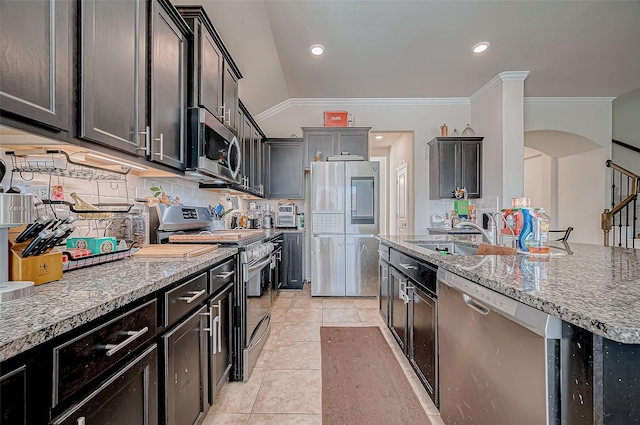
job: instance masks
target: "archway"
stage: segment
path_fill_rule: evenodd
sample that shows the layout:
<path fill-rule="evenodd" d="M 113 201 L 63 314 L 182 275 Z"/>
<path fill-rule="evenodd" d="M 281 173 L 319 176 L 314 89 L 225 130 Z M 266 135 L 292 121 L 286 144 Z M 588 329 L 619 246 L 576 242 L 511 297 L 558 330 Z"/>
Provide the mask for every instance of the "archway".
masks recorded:
<path fill-rule="evenodd" d="M 545 207 L 549 213 L 553 228 L 561 229 L 570 226 L 574 227 L 571 240 L 577 242 L 593 243 L 597 244 L 601 242 L 601 232 L 599 226 L 599 217 L 605 204 L 606 173 L 604 165 L 606 158 L 605 147 L 587 138 L 573 133 L 553 130 L 526 131 L 524 137 L 525 152 L 524 165 L 524 177 L 525 195 L 531 197 L 533 205 Z"/>

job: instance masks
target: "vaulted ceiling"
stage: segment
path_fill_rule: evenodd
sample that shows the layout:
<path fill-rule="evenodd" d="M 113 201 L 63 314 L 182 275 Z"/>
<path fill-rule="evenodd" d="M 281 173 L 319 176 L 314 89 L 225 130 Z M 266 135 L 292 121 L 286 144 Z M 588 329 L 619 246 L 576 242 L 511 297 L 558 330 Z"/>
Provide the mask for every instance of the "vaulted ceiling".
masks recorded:
<path fill-rule="evenodd" d="M 413 98 L 468 97 L 499 73 L 505 71 L 531 71 L 525 85 L 525 96 L 580 97 L 619 96 L 640 88 L 640 1 L 435 1 L 369 0 L 279 1 L 200 0 L 243 74 L 240 84 L 240 97 L 253 115 L 258 114 L 289 98 Z M 479 41 L 490 41 L 491 47 L 482 55 L 471 53 L 471 47 Z M 327 49 L 323 57 L 312 57 L 308 48 L 315 43 L 323 44 Z M 198 0 L 174 0 L 173 4 L 195 4 Z"/>

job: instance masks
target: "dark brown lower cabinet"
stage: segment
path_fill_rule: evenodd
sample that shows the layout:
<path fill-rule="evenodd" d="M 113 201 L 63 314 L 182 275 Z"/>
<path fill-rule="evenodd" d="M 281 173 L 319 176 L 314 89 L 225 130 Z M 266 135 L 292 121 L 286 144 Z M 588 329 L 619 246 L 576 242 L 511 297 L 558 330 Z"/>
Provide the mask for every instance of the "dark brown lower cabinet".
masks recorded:
<path fill-rule="evenodd" d="M 157 378 L 157 345 L 153 344 L 121 368 L 93 391 L 53 421 L 51 425 L 88 425 L 92 424 L 111 425 L 158 425 L 158 416 L 157 395 L 158 391 Z"/>
<path fill-rule="evenodd" d="M 164 372 L 162 380 L 163 421 L 164 425 L 183 425 L 198 424 L 204 416 L 208 410 L 208 389 L 207 385 L 208 367 L 207 355 L 209 331 L 208 309 L 206 304 L 195 311 L 179 324 L 171 329 L 162 336 L 163 354 L 163 368 Z"/>
<path fill-rule="evenodd" d="M 225 289 L 209 302 L 211 318 L 211 342 L 209 345 L 210 376 L 209 388 L 210 388 L 208 401 L 210 406 L 213 406 L 214 401 L 224 385 L 228 380 L 232 364 L 231 357 L 232 319 L 233 295 L 233 285 L 229 284 Z"/>

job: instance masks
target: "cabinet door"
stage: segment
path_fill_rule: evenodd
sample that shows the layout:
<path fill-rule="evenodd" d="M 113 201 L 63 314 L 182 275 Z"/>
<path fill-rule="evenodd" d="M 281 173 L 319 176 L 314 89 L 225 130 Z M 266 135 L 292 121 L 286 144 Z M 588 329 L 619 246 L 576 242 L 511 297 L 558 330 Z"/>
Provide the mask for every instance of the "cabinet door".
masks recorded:
<path fill-rule="evenodd" d="M 465 187 L 469 198 L 481 198 L 481 166 L 482 162 L 481 149 L 482 145 L 481 142 L 462 142 L 460 151 L 461 155 L 460 161 L 461 165 L 461 178 L 460 187 Z"/>
<path fill-rule="evenodd" d="M 200 42 L 200 52 L 201 60 L 199 63 L 198 77 L 199 83 L 198 103 L 219 119 L 222 119 L 222 102 L 222 86 L 223 64 L 223 57 L 212 36 L 201 24 L 199 27 L 201 34 L 199 38 Z"/>
<path fill-rule="evenodd" d="M 152 60 L 151 91 L 152 103 L 152 123 L 151 160 L 160 163 L 182 170 L 185 168 L 184 160 L 185 156 L 185 143 L 186 63 L 186 39 L 182 29 L 173 21 L 173 17 L 158 0 L 153 2 L 154 11 L 153 15 Z"/>
<path fill-rule="evenodd" d="M 72 24 L 70 16 L 70 0 L 34 0 L 30 1 L 2 0 L 0 4 L 0 27 L 2 31 L 0 38 L 0 109 L 5 111 L 59 130 L 68 131 L 70 127 L 69 110 L 71 90 L 70 83 L 70 70 L 71 54 L 69 43 Z"/>
<path fill-rule="evenodd" d="M 229 65 L 225 61 L 224 65 L 223 78 L 223 98 L 224 112 L 225 114 L 223 123 L 235 133 L 237 130 L 236 120 L 238 108 L 238 80 L 234 72 Z"/>
<path fill-rule="evenodd" d="M 253 184 L 252 147 L 253 149 L 252 138 L 252 133 L 253 127 L 243 111 L 241 114 L 243 120 L 240 124 L 242 128 L 241 132 L 243 149 L 241 153 L 242 155 L 242 174 L 247 178 L 245 183 L 249 188 Z"/>
<path fill-rule="evenodd" d="M 2 370 L 0 377 L 0 415 L 1 423 L 20 425 L 27 425 L 27 380 L 26 365 L 21 365 L 11 370 Z"/>
<path fill-rule="evenodd" d="M 207 389 L 208 362 L 206 358 L 207 354 L 208 338 L 205 328 L 208 328 L 207 307 L 203 306 L 182 323 L 162 337 L 164 354 L 164 369 L 166 373 L 162 387 L 164 391 L 164 412 L 166 425 L 190 425 L 197 424 L 207 412 L 208 402 Z"/>
<path fill-rule="evenodd" d="M 295 289 L 302 289 L 303 285 L 302 278 L 302 260 L 303 256 L 302 241 L 302 232 L 284 233 L 283 260 L 284 273 L 283 286 L 284 288 Z"/>
<path fill-rule="evenodd" d="M 304 136 L 307 155 L 306 155 L 304 167 L 310 170 L 310 163 L 315 161 L 315 155 L 317 151 L 321 151 L 321 160 L 325 161 L 327 157 L 333 155 L 337 148 L 337 144 L 335 132 L 327 131 L 315 131 L 311 132 L 305 132 Z"/>
<path fill-rule="evenodd" d="M 459 188 L 461 174 L 459 156 L 460 158 L 460 148 L 461 146 L 459 142 L 447 143 L 449 142 L 441 142 L 439 145 L 439 155 L 440 159 L 439 164 L 439 173 L 440 177 L 439 194 L 439 198 L 453 198 L 457 185 Z"/>
<path fill-rule="evenodd" d="M 255 127 L 252 126 L 252 153 L 253 179 L 252 188 L 254 192 L 262 195 L 264 191 L 263 178 L 263 171 L 262 167 L 263 159 L 263 145 L 261 136 Z"/>
<path fill-rule="evenodd" d="M 407 309 L 405 301 L 407 278 L 401 273 L 391 266 L 389 269 L 389 280 L 391 301 L 390 306 L 390 329 L 403 352 L 406 353 L 407 345 Z"/>
<path fill-rule="evenodd" d="M 265 145 L 266 152 L 264 164 L 265 166 L 265 197 L 269 198 L 304 199 L 304 173 L 302 164 L 303 158 L 303 143 L 301 139 L 290 139 L 292 140 L 272 141 L 268 141 Z"/>
<path fill-rule="evenodd" d="M 210 302 L 210 316 L 212 321 L 210 327 L 212 329 L 210 343 L 210 361 L 209 404 L 213 405 L 215 399 L 228 379 L 231 367 L 231 342 L 232 312 L 233 298 L 232 287 L 229 287 Z"/>
<path fill-rule="evenodd" d="M 351 155 L 359 155 L 364 157 L 364 160 L 368 160 L 369 156 L 368 145 L 368 131 L 362 131 L 354 132 L 348 131 L 350 132 L 338 132 L 338 148 L 335 154 L 341 154 L 343 153 Z"/>
<path fill-rule="evenodd" d="M 412 299 L 409 332 L 411 336 L 411 349 L 410 362 L 417 373 L 419 378 L 436 406 L 440 405 L 438 399 L 437 370 L 437 303 L 433 295 L 416 286 L 415 288 L 409 291 L 409 295 Z"/>
<path fill-rule="evenodd" d="M 52 425 L 105 424 L 132 425 L 153 425 L 158 424 L 157 383 L 157 348 L 155 344 L 133 360 L 125 365 L 107 380 L 96 390 L 62 414 L 52 422 Z"/>
<path fill-rule="evenodd" d="M 389 286 L 389 265 L 385 261 L 379 260 L 379 310 L 385 324 L 389 327 L 389 303 L 391 299 L 390 291 Z"/>
<path fill-rule="evenodd" d="M 139 0 L 130 0 L 113 2 L 98 0 L 92 0 L 79 3 L 82 9 L 80 31 L 81 40 L 80 83 L 80 137 L 107 145 L 130 153 L 144 155 L 146 147 L 146 77 L 147 73 L 146 60 L 146 2 Z"/>

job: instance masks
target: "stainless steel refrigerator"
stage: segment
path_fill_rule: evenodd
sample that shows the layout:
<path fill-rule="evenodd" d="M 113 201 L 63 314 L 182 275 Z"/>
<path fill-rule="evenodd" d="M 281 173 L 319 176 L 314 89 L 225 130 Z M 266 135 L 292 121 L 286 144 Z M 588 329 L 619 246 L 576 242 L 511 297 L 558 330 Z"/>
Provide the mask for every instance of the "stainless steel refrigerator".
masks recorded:
<path fill-rule="evenodd" d="M 334 162 L 312 162 L 310 178 L 311 190 L 309 202 L 311 203 L 311 291 L 313 296 L 375 296 L 378 292 L 378 241 L 376 237 L 379 231 L 379 163 L 364 161 L 336 161 Z"/>

